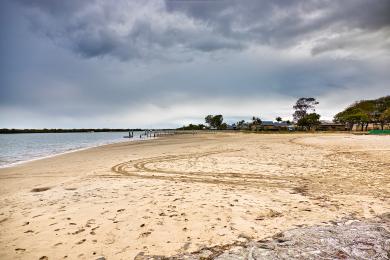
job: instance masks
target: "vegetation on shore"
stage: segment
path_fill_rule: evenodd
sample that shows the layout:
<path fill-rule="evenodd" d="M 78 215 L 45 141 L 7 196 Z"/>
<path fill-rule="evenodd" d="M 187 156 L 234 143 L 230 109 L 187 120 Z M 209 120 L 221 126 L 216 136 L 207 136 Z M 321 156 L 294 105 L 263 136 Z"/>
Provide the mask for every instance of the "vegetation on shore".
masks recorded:
<path fill-rule="evenodd" d="M 205 124 L 190 124 L 177 129 L 182 130 L 198 130 L 207 129 L 224 130 L 228 129 L 233 130 L 266 130 L 266 125 L 259 116 L 253 116 L 250 122 L 246 122 L 245 120 L 241 120 L 229 126 L 226 122 L 223 122 L 223 115 L 217 114 L 219 115 L 207 115 L 205 118 Z M 296 126 L 300 127 L 302 129 L 311 130 L 315 126 L 320 124 L 320 115 L 315 113 L 315 107 L 319 102 L 314 98 L 308 97 L 310 98 L 302 98 L 298 99 L 296 103 L 293 107 L 295 110 L 293 115 L 296 122 Z M 290 125 L 292 128 L 292 122 L 288 120 L 284 120 L 279 116 L 275 118 L 276 123 L 272 122 L 272 126 L 275 126 L 277 130 L 283 129 L 288 130 Z"/>
<path fill-rule="evenodd" d="M 284 120 L 279 116 L 275 118 L 276 122 L 270 121 L 264 121 L 259 117 L 255 116 L 248 122 L 241 120 L 233 124 L 229 125 L 223 121 L 223 115 L 209 115 L 205 117 L 205 124 L 190 124 L 177 129 L 182 130 L 199 130 L 206 129 L 223 130 L 227 129 L 232 130 L 250 130 L 254 131 L 265 130 L 292 130 L 292 129 L 309 131 L 314 130 L 323 130 L 320 119 L 321 116 L 316 112 L 316 107 L 319 103 L 314 97 L 302 97 L 297 100 L 293 107 L 294 111 L 293 115 L 294 121 Z M 338 125 L 327 129 L 352 130 L 354 126 L 362 131 L 367 130 L 369 124 L 378 125 L 382 131 L 386 125 L 390 125 L 390 95 L 373 100 L 366 100 L 358 101 L 348 107 L 343 111 L 335 115 L 333 123 L 326 123 Z M 272 125 L 272 128 L 266 127 Z"/>
<path fill-rule="evenodd" d="M 366 130 L 369 124 L 379 125 L 382 131 L 386 124 L 390 124 L 390 96 L 386 96 L 377 99 L 371 100 L 364 100 L 358 101 L 351 105 L 341 112 L 335 115 L 334 119 L 336 122 L 345 123 L 351 131 L 353 127 L 355 125 L 361 128 L 361 131 Z"/>

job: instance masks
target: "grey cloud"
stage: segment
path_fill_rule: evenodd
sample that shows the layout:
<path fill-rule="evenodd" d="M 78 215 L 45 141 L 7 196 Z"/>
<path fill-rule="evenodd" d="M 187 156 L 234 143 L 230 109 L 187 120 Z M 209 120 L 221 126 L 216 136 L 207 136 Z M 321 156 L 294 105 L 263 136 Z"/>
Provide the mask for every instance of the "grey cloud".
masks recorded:
<path fill-rule="evenodd" d="M 311 52 L 314 55 L 316 55 L 332 51 L 343 50 L 351 52 L 359 52 L 358 55 L 365 56 L 365 52 L 360 51 L 369 48 L 370 52 L 377 52 L 377 56 L 385 54 L 390 55 L 390 27 L 378 30 L 374 31 L 362 30 L 364 31 L 351 31 L 328 39 L 324 39 L 314 46 Z"/>
<path fill-rule="evenodd" d="M 237 38 L 257 44 L 265 44 L 281 48 L 293 46 L 307 40 L 321 36 L 326 36 L 334 34 L 343 34 L 351 30 L 361 29 L 362 36 L 368 32 L 379 31 L 390 26 L 390 2 L 385 0 L 372 1 L 360 0 L 334 1 L 188 1 L 167 0 L 169 10 L 183 12 L 193 18 L 205 21 L 210 24 L 222 34 Z"/>
<path fill-rule="evenodd" d="M 223 50 L 242 50 L 251 45 L 268 45 L 278 48 L 287 48 L 299 44 L 304 40 L 321 38 L 323 42 L 314 44 L 312 53 L 320 53 L 327 35 L 342 34 L 350 30 L 361 29 L 363 33 L 377 31 L 390 26 L 390 1 L 386 0 L 369 1 L 365 0 L 330 1 L 249 1 L 218 0 L 212 1 L 187 1 L 179 0 L 153 1 L 119 1 L 111 2 L 89 1 L 34 1 L 18 0 L 26 9 L 34 28 L 58 43 L 85 57 L 112 56 L 121 60 L 138 59 L 169 59 L 170 54 L 177 52 L 189 52 L 193 51 L 208 52 Z M 338 47 L 330 42 L 328 52 L 332 46 Z"/>
<path fill-rule="evenodd" d="M 52 1 L 35 2 L 19 1 L 27 8 L 26 13 L 34 30 L 52 39 L 58 44 L 72 50 L 85 57 L 112 56 L 121 60 L 138 59 L 159 59 L 163 58 L 170 59 L 169 54 L 173 52 L 187 52 L 192 50 L 208 52 L 223 49 L 241 49 L 243 44 L 233 39 L 222 36 L 211 28 L 199 21 L 194 20 L 182 14 L 168 13 L 162 1 L 147 1 L 143 2 L 117 1 L 112 5 L 96 1 L 91 1 L 87 5 L 84 1 L 79 5 L 75 2 L 61 6 L 62 2 Z"/>

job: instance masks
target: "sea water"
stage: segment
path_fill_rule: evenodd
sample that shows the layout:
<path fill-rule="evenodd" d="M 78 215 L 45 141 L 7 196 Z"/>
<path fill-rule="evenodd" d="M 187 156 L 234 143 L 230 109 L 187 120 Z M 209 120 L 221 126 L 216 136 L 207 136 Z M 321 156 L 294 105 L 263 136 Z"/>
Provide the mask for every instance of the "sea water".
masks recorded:
<path fill-rule="evenodd" d="M 132 140 L 140 140 L 140 135 L 145 132 L 134 132 L 134 138 L 123 138 L 123 136 L 128 136 L 128 132 L 86 132 L 84 133 L 47 133 L 15 134 L 0 134 L 0 167 L 7 167 L 27 161 L 48 157 L 64 153 L 96 146 Z M 146 139 L 144 135 L 142 140 Z"/>

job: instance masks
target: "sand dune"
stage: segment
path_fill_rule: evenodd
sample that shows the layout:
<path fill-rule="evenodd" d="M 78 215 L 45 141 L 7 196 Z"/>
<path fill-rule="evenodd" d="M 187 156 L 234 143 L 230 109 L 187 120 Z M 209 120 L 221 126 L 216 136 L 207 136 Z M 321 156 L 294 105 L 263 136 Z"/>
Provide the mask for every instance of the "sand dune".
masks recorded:
<path fill-rule="evenodd" d="M 109 145 L 32 162 L 6 169 L 0 169 L 0 259 L 96 259 L 103 256 L 107 259 L 130 259 L 142 254 L 171 255 L 195 251 L 202 248 L 252 239 L 258 240 L 295 227 L 307 226 L 334 221 L 347 217 L 370 218 L 390 211 L 390 136 L 358 136 L 346 134 L 199 134 L 166 137 L 146 142 L 132 142 Z"/>

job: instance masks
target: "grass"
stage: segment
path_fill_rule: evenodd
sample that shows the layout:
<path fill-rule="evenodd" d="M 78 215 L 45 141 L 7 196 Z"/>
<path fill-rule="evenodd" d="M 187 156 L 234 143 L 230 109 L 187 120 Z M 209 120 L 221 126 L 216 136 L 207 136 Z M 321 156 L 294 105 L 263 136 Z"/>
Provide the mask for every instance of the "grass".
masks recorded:
<path fill-rule="evenodd" d="M 371 130 L 370 129 L 369 134 L 376 135 L 390 135 L 390 130 Z"/>

